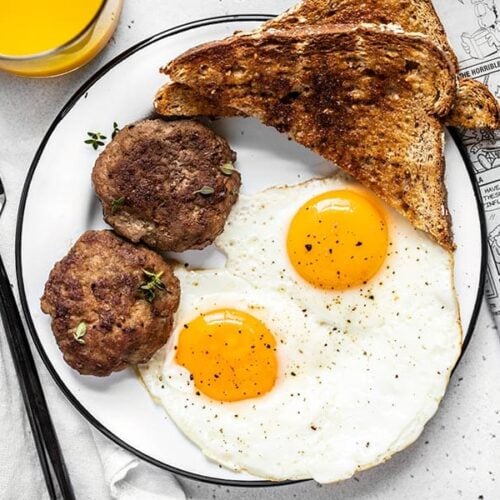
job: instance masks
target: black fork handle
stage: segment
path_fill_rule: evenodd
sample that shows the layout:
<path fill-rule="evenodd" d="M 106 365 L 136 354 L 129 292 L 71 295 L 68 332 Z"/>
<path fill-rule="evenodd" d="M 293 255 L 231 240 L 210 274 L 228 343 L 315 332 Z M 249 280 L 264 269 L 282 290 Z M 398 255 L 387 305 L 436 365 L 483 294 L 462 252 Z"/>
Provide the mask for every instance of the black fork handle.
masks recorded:
<path fill-rule="evenodd" d="M 50 497 L 54 499 L 58 498 L 58 493 L 66 500 L 75 500 L 74 494 L 47 405 L 28 340 L 3 262 L 0 255 L 0 313 L 16 371 L 27 413 L 33 434 L 38 454 Z"/>

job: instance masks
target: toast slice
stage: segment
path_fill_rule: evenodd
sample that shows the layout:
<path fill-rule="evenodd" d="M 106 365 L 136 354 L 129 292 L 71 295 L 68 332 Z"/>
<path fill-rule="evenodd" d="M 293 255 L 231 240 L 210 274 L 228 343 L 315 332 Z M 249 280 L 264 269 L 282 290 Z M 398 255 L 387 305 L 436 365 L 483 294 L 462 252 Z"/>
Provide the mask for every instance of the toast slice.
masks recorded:
<path fill-rule="evenodd" d="M 163 70 L 173 81 L 196 89 L 197 93 L 217 100 L 218 106 L 233 108 L 247 115 L 259 118 L 264 124 L 272 126 L 341 167 L 410 220 L 416 227 L 430 233 L 444 248 L 453 249 L 452 231 L 446 204 L 446 192 L 443 180 L 443 129 L 440 118 L 449 112 L 456 93 L 456 81 L 454 68 L 445 53 L 428 38 L 420 34 L 405 33 L 375 25 L 337 26 L 328 25 L 282 30 L 271 30 L 237 35 L 191 49 L 167 65 Z"/>
<path fill-rule="evenodd" d="M 435 10 L 431 0 L 304 0 L 277 17 L 263 24 L 258 30 L 279 29 L 281 30 L 306 24 L 318 25 L 331 24 L 357 24 L 361 22 L 365 23 L 386 25 L 395 24 L 401 27 L 405 31 L 425 34 L 446 53 L 453 65 L 454 69 L 458 72 L 458 61 L 454 52 L 449 44 L 445 31 Z"/>
<path fill-rule="evenodd" d="M 458 62 L 454 53 L 448 42 L 446 34 L 430 0 L 304 0 L 281 15 L 263 24 L 257 31 L 263 31 L 271 29 L 284 29 L 306 25 L 337 24 L 355 24 L 360 21 L 378 24 L 396 24 L 402 27 L 404 31 L 424 33 L 445 51 L 458 73 Z M 459 91 L 450 117 L 445 118 L 446 124 L 466 128 L 500 128 L 500 107 L 496 99 L 483 84 L 474 80 L 460 78 L 459 83 Z M 155 100 L 155 110 L 163 116 L 229 116 L 242 115 L 238 111 L 226 108 L 218 108 L 215 101 L 205 100 L 195 93 L 175 84 L 171 86 L 167 84 L 158 91 Z"/>
<path fill-rule="evenodd" d="M 450 126 L 466 128 L 467 129 L 500 129 L 500 106 L 498 101 L 494 95 L 490 92 L 487 86 L 475 80 L 467 78 L 460 78 L 457 87 L 457 95 L 451 111 L 446 118 L 446 124 Z"/>
<path fill-rule="evenodd" d="M 468 78 L 460 78 L 457 87 L 457 94 L 450 112 L 445 118 L 445 125 L 470 129 L 500 129 L 500 109 L 498 101 L 484 84 Z M 196 91 L 185 85 L 173 82 L 169 82 L 161 87 L 156 94 L 154 102 L 155 111 L 159 114 L 166 117 L 227 117 L 246 116 L 242 111 L 226 106 L 220 106 L 216 99 L 202 96 Z"/>
<path fill-rule="evenodd" d="M 203 116 L 208 117 L 222 117 L 245 116 L 244 113 L 234 108 L 222 106 L 214 99 L 200 95 L 200 94 L 186 85 L 170 82 L 161 87 L 156 94 L 154 103 L 155 111 L 159 114 L 166 117 L 199 117 Z"/>

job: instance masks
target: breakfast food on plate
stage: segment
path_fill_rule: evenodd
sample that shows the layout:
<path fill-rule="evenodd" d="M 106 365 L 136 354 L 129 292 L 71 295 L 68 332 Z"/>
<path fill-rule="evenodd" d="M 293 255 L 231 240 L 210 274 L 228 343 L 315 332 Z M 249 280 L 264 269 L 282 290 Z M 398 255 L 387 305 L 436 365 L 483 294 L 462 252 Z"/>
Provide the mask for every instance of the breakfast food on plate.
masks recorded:
<path fill-rule="evenodd" d="M 451 254 L 437 244 L 384 204 L 371 193 L 344 175 L 338 173 L 328 178 L 313 180 L 293 186 L 282 186 L 268 189 L 252 196 L 242 196 L 229 217 L 225 231 L 215 242 L 227 256 L 226 269 L 259 287 L 267 287 L 287 294 L 302 308 L 322 322 L 335 317 L 348 315 L 353 306 L 359 315 L 372 311 L 381 320 L 392 307 L 409 307 L 423 311 L 427 306 L 420 306 L 415 298 L 406 302 L 397 288 L 409 286 L 407 293 L 425 294 L 425 303 L 442 288 L 443 294 L 453 296 L 453 270 Z M 452 312 L 456 317 L 456 306 L 453 302 Z"/>
<path fill-rule="evenodd" d="M 189 270 L 181 264 L 172 267 L 151 249 L 125 241 L 110 231 L 87 231 L 52 271 L 41 301 L 43 311 L 52 316 L 52 328 L 66 361 L 82 374 L 106 375 L 134 363 L 150 394 L 206 456 L 231 469 L 274 480 L 315 478 L 320 483 L 335 482 L 382 462 L 414 441 L 437 409 L 461 349 L 462 332 L 453 282 L 453 239 L 444 183 L 444 122 L 467 127 L 498 127 L 498 105 L 484 85 L 457 77 L 458 64 L 430 0 L 307 0 L 250 33 L 241 33 L 188 50 L 162 69 L 172 79 L 156 94 L 155 109 L 163 115 L 250 116 L 278 129 L 347 172 L 332 169 L 332 176 L 239 197 L 240 175 L 234 168 L 236 156 L 225 140 L 197 121 L 144 120 L 124 127 L 98 157 L 91 176 L 107 222 L 122 236 L 164 251 L 182 251 L 214 244 L 228 257 L 223 269 Z"/>
<path fill-rule="evenodd" d="M 52 317 L 52 328 L 58 345 L 67 363 L 82 374 L 89 375 L 105 376 L 135 364 L 146 362 L 168 339 L 179 300 L 179 284 L 170 266 L 156 253 L 142 246 L 131 245 L 110 231 L 88 231 L 79 238 L 66 257 L 56 264 L 50 274 L 41 303 L 41 310 Z"/>
<path fill-rule="evenodd" d="M 410 1 L 394 0 L 305 0 L 279 16 L 263 24 L 256 32 L 274 29 L 284 30 L 301 26 L 313 25 L 370 23 L 386 25 L 397 25 L 407 32 L 421 33 L 427 36 L 445 51 L 454 67 L 454 72 L 458 71 L 457 59 L 446 38 L 446 34 L 430 0 L 414 0 Z M 500 108 L 496 99 L 484 84 L 467 78 L 459 78 L 458 91 L 449 115 L 443 119 L 450 125 L 471 128 L 500 128 Z M 155 100 L 155 108 L 158 113 L 165 116 L 230 116 L 243 115 L 241 111 L 225 106 L 218 106 L 216 101 L 208 96 L 201 96 L 197 91 L 196 86 L 192 89 L 185 85 L 173 82 L 165 85 L 160 89 Z"/>
<path fill-rule="evenodd" d="M 157 249 L 167 251 L 181 251 L 193 248 L 202 248 L 210 244 L 222 230 L 228 214 L 238 195 L 240 176 L 234 167 L 236 156 L 225 140 L 199 122 L 186 120 L 169 122 L 161 120 L 145 120 L 128 126 L 122 129 L 100 155 L 96 162 L 92 175 L 95 190 L 103 205 L 104 217 L 117 233 L 134 242 L 142 242 Z"/>
<path fill-rule="evenodd" d="M 245 116 L 245 114 L 237 109 L 220 105 L 215 98 L 200 95 L 196 90 L 186 85 L 171 82 L 162 86 L 156 94 L 154 103 L 155 111 L 162 116 L 171 117 L 196 117 L 200 116 L 209 117 L 222 117 Z"/>
<path fill-rule="evenodd" d="M 416 227 L 430 233 L 444 248 L 453 248 L 451 227 L 446 205 L 446 192 L 443 180 L 443 129 L 440 118 L 449 112 L 456 92 L 456 80 L 453 68 L 444 52 L 427 38 L 373 25 L 343 26 L 326 25 L 282 31 L 276 30 L 237 35 L 189 50 L 167 65 L 165 71 L 173 81 L 195 87 L 200 94 L 215 96 L 220 104 L 241 110 L 247 115 L 259 118 L 264 124 L 273 126 L 342 168 L 409 219 Z"/>
<path fill-rule="evenodd" d="M 458 69 L 458 61 L 448 42 L 445 31 L 436 13 L 431 0 L 304 0 L 282 14 L 262 25 L 262 29 L 285 29 L 289 27 L 307 24 L 321 25 L 326 24 L 347 24 L 370 23 L 385 25 L 396 24 L 405 31 L 425 34 L 444 50 L 456 69 Z"/>
<path fill-rule="evenodd" d="M 457 87 L 457 94 L 450 112 L 444 119 L 446 125 L 471 129 L 479 128 L 484 129 L 500 129 L 500 108 L 497 100 L 484 84 L 467 78 L 461 78 Z M 228 106 L 219 105 L 216 98 L 201 95 L 195 89 L 180 83 L 171 82 L 162 86 L 157 93 L 154 103 L 155 109 L 158 114 L 167 117 L 225 117 L 246 116 L 244 112 Z"/>
<path fill-rule="evenodd" d="M 210 458 L 231 469 L 242 470 L 272 480 L 313 478 L 323 484 L 347 478 L 356 472 L 382 462 L 415 440 L 436 410 L 460 351 L 461 331 L 453 284 L 453 256 L 347 176 L 338 175 L 293 186 L 274 187 L 254 195 L 241 195 L 216 243 L 227 255 L 226 269 L 189 271 L 180 266 L 175 269 L 183 291 L 171 339 L 148 363 L 139 366 L 140 374 L 152 397 L 163 405 L 176 424 Z"/>
<path fill-rule="evenodd" d="M 462 78 L 457 88 L 457 97 L 450 113 L 446 118 L 446 123 L 451 126 L 469 128 L 500 129 L 500 119 L 499 104 L 496 98 L 491 93 L 485 85 L 470 79 Z"/>

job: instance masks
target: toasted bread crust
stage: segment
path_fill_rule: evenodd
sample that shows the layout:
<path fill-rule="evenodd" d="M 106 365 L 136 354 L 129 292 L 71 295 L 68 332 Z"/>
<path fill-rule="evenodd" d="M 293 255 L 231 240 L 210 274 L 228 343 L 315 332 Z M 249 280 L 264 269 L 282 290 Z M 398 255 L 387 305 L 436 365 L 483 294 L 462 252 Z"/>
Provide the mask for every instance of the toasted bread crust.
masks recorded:
<path fill-rule="evenodd" d="M 220 91 L 224 90 L 220 85 L 227 85 L 238 95 L 256 97 L 265 104 L 267 92 L 284 91 L 279 89 L 274 77 L 282 64 L 289 68 L 293 64 L 312 56 L 317 66 L 306 63 L 303 69 L 312 77 L 322 78 L 320 65 L 327 65 L 324 69 L 329 70 L 335 81 L 349 72 L 351 77 L 357 71 L 364 71 L 365 77 L 383 76 L 386 87 L 371 89 L 375 92 L 387 93 L 387 85 L 393 87 L 403 83 L 400 78 L 402 73 L 408 76 L 401 90 L 411 90 L 412 97 L 420 102 L 429 112 L 438 116 L 444 116 L 450 111 L 456 94 L 456 85 L 452 64 L 442 50 L 427 37 L 419 33 L 403 33 L 380 25 L 360 24 L 356 25 L 340 25 L 306 26 L 299 28 L 238 34 L 219 41 L 209 42 L 190 49 L 161 69 L 166 74 L 175 82 L 191 87 L 201 84 L 200 93 L 224 106 L 232 107 Z M 431 85 L 424 88 L 410 76 L 417 70 L 437 79 L 430 94 Z M 256 80 L 264 86 L 269 78 L 269 88 L 260 88 L 257 96 L 246 88 Z M 345 54 L 350 54 L 350 61 L 342 61 L 342 66 L 333 66 L 332 63 L 339 62 Z M 238 63 L 241 56 L 248 59 L 245 68 Z M 426 58 L 432 59 L 435 64 L 427 64 Z M 241 106 L 236 106 L 239 111 L 246 112 Z M 265 56 L 265 64 L 258 59 Z M 288 62 L 283 56 L 291 56 Z M 324 87 L 318 89 L 323 93 Z"/>
<path fill-rule="evenodd" d="M 364 22 L 379 24 L 398 24 L 405 32 L 417 32 L 425 34 L 441 47 L 450 59 L 457 73 L 459 69 L 458 60 L 448 41 L 444 28 L 430 0 L 303 0 L 301 3 L 262 25 L 261 30 L 272 29 L 285 29 L 290 26 L 304 24 L 346 24 Z M 445 119 L 447 125 L 471 129 L 476 128 L 500 129 L 498 102 L 488 88 L 476 80 L 460 78 L 458 84 L 458 90 L 455 103 L 451 112 Z"/>
<path fill-rule="evenodd" d="M 261 31 L 317 24 L 346 24 L 364 22 L 379 24 L 398 24 L 404 31 L 424 33 L 428 36 L 445 51 L 458 73 L 458 60 L 449 44 L 443 27 L 430 0 L 305 0 L 264 24 L 255 31 Z M 500 128 L 498 116 L 498 102 L 483 84 L 474 80 L 459 78 L 459 89 L 453 109 L 445 121 L 448 125 L 466 128 L 486 128 L 493 129 Z M 164 116 L 240 116 L 242 112 L 229 108 L 218 108 L 215 101 L 207 100 L 193 92 L 174 84 L 164 86 L 157 94 L 155 101 L 156 112 Z"/>
<path fill-rule="evenodd" d="M 480 82 L 466 78 L 461 78 L 457 90 L 457 96 L 452 109 L 446 118 L 446 123 L 451 126 L 466 128 L 475 128 L 500 129 L 500 107 L 498 102 L 494 95 L 489 91 L 488 87 Z"/>
<path fill-rule="evenodd" d="M 422 35 L 401 33 L 371 25 L 343 26 L 303 27 L 284 31 L 274 30 L 238 35 L 189 50 L 168 65 L 164 70 L 173 81 L 196 88 L 199 93 L 215 99 L 222 106 L 236 109 L 280 130 L 344 169 L 405 216 L 418 228 L 428 232 L 446 249 L 453 248 L 451 225 L 446 207 L 446 193 L 443 181 L 443 130 L 439 117 L 448 114 L 455 96 L 456 81 L 452 64 L 441 49 Z"/>
<path fill-rule="evenodd" d="M 450 112 L 444 119 L 446 125 L 468 129 L 480 128 L 493 130 L 500 129 L 500 106 L 498 101 L 483 83 L 466 78 L 459 78 L 457 85 L 457 94 Z M 169 82 L 160 88 L 156 95 L 154 103 L 155 110 L 159 115 L 167 117 L 227 117 L 246 116 L 242 111 L 226 106 L 219 105 L 216 99 L 202 96 L 196 91 L 185 85 L 173 82 Z"/>
<path fill-rule="evenodd" d="M 455 54 L 450 46 L 444 29 L 430 0 L 303 0 L 302 2 L 275 18 L 262 25 L 261 30 L 274 29 L 285 29 L 291 26 L 303 24 L 313 24 L 317 25 L 332 24 L 356 24 L 360 22 L 378 24 L 398 24 L 405 32 L 414 32 L 426 34 L 447 54 L 454 67 L 458 72 L 458 62 Z"/>
<path fill-rule="evenodd" d="M 236 116 L 245 116 L 244 113 L 233 108 L 220 106 L 217 100 L 201 95 L 190 87 L 185 85 L 174 83 L 167 83 L 159 89 L 155 97 L 154 106 L 157 113 L 163 116 L 176 117 L 195 117 L 199 116 L 212 117 L 225 116 L 223 117 Z"/>

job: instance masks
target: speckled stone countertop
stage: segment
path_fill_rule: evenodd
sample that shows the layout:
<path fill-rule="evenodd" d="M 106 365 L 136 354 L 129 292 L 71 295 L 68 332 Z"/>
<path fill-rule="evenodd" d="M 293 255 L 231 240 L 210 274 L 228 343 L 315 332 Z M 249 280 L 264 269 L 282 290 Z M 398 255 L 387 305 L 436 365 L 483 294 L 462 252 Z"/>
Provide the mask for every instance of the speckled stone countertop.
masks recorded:
<path fill-rule="evenodd" d="M 481 499 L 494 500 L 500 498 L 500 339 L 484 304 L 473 337 L 450 382 L 449 388 L 439 410 L 417 442 L 385 464 L 360 474 L 352 479 L 338 484 L 322 486 L 309 482 L 285 486 L 254 489 L 215 486 L 180 478 L 189 498 L 202 499 L 278 500 L 291 499 L 368 499 L 372 500 L 431 499 Z M 0 158 L 15 166 L 20 186 L 38 144 L 58 111 L 78 87 L 95 71 L 119 52 L 146 37 L 166 28 L 198 18 L 224 14 L 245 13 L 278 13 L 293 4 L 293 0 L 127 0 L 119 27 L 110 44 L 98 58 L 81 70 L 60 78 L 37 81 L 0 75 L 0 129 L 1 133 Z M 11 238 L 0 240 L 0 248 L 9 268 L 10 275 L 14 276 L 13 233 Z M 63 449 L 71 444 L 62 442 Z"/>

